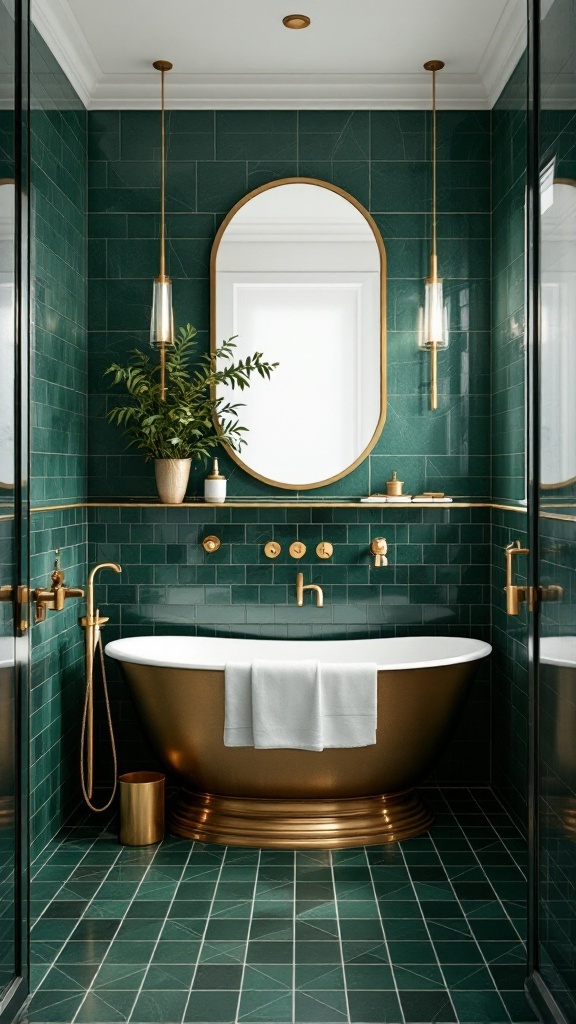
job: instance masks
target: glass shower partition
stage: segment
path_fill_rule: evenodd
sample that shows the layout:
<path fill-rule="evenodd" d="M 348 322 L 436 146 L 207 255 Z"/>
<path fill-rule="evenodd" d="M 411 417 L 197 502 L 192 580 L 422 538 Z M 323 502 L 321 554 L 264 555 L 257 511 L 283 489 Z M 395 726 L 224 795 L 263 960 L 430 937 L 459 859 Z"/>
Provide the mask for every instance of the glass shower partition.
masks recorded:
<path fill-rule="evenodd" d="M 576 1022 L 576 403 L 574 391 L 576 382 L 576 28 L 573 0 L 533 0 L 531 44 L 534 113 L 531 151 L 533 222 L 529 224 L 533 245 L 529 257 L 533 290 L 529 307 L 533 318 L 530 399 L 531 411 L 531 518 L 532 581 L 537 596 L 532 623 L 532 857 L 529 991 L 545 1022 Z"/>
<path fill-rule="evenodd" d="M 0 0 L 0 1022 L 11 1021 L 27 993 L 27 818 L 27 677 L 29 658 L 26 630 L 28 561 L 27 468 L 27 305 L 26 94 L 27 14 L 22 3 Z"/>

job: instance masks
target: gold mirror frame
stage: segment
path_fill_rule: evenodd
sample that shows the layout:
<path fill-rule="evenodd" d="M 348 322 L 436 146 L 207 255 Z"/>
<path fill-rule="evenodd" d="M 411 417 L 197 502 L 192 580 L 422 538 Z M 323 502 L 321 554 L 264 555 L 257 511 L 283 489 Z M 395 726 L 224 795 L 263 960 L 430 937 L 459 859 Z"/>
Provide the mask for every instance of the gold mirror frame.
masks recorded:
<path fill-rule="evenodd" d="M 552 483 L 544 483 L 540 480 L 540 491 L 553 491 L 572 486 L 572 485 L 576 484 L 576 476 L 563 481 Z M 553 178 L 553 185 L 560 184 L 576 187 L 576 180 L 569 178 Z"/>
<path fill-rule="evenodd" d="M 386 374 L 386 254 L 383 240 L 375 221 L 362 204 L 351 195 L 337 186 L 319 179 L 304 177 L 289 177 L 270 182 L 251 191 L 234 205 L 224 219 L 217 232 L 212 246 L 210 262 L 210 350 L 213 354 L 220 342 L 216 334 L 216 264 L 219 247 L 226 229 L 238 211 L 251 200 L 265 191 L 288 184 L 308 184 L 324 188 L 337 194 L 353 205 L 363 216 L 371 229 L 378 247 L 380 262 L 380 337 L 381 341 L 380 354 L 380 416 L 372 437 L 357 459 L 342 471 L 332 477 L 312 483 L 300 484 L 288 484 L 263 476 L 249 467 L 236 452 L 227 446 L 226 451 L 237 465 L 252 477 L 274 487 L 291 491 L 309 490 L 326 486 L 346 476 L 359 466 L 373 449 L 381 434 L 386 419 L 387 403 Z"/>

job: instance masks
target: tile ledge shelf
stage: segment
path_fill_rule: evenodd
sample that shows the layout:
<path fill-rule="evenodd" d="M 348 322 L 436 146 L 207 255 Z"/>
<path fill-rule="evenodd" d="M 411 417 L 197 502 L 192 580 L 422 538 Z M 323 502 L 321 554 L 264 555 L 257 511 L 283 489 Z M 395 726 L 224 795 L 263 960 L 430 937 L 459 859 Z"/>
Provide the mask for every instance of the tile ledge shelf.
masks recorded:
<path fill-rule="evenodd" d="M 76 508 L 186 508 L 222 509 L 227 508 L 320 508 L 391 509 L 399 508 L 404 509 L 415 508 L 419 509 L 488 508 L 526 513 L 527 506 L 487 501 L 460 501 L 456 499 L 449 503 L 439 502 L 362 502 L 358 499 L 354 500 L 334 500 L 328 499 L 306 500 L 302 499 L 286 500 L 273 498 L 267 500 L 231 499 L 221 503 L 212 503 L 201 500 L 196 500 L 173 504 L 163 503 L 157 500 L 143 500 L 137 499 L 125 501 L 117 500 L 74 502 L 32 507 L 31 514 Z"/>

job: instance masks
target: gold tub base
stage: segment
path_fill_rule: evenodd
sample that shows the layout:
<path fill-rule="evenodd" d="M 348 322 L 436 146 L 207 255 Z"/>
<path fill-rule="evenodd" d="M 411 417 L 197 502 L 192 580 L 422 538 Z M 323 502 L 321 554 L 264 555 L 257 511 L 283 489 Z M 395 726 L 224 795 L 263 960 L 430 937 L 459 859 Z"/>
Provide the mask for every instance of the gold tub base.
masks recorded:
<path fill-rule="evenodd" d="M 168 814 L 168 827 L 171 832 L 188 839 L 234 846 L 274 849 L 329 849 L 381 844 L 411 838 L 428 830 L 433 822 L 433 815 L 414 789 L 396 793 L 346 799 L 278 799 L 233 797 L 192 792 L 181 789 Z"/>

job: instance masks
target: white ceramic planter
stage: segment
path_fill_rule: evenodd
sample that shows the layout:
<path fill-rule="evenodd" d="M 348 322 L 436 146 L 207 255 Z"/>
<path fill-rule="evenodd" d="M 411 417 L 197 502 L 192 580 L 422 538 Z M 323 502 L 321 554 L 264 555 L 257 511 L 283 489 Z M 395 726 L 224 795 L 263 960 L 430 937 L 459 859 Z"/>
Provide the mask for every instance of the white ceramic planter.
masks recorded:
<path fill-rule="evenodd" d="M 184 499 L 189 478 L 191 465 L 191 459 L 155 459 L 155 472 L 158 494 L 161 501 L 167 504 L 180 504 Z"/>

